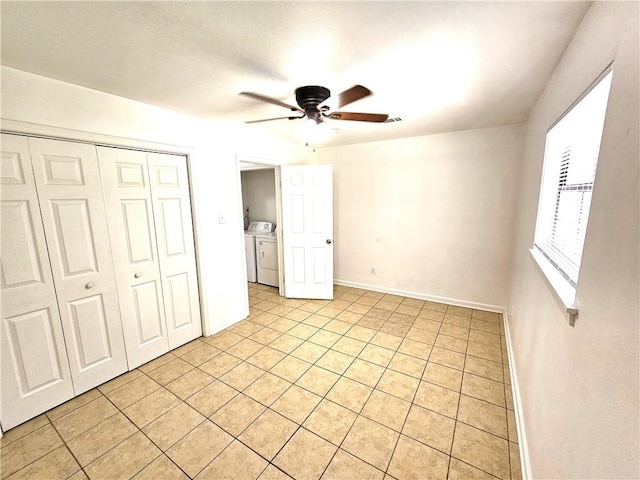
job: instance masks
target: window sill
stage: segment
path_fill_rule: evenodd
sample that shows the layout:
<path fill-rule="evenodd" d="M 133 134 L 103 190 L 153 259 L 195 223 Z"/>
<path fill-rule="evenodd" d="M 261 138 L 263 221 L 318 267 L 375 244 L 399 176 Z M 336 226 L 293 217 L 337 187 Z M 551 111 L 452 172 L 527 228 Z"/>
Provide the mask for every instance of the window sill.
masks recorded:
<path fill-rule="evenodd" d="M 529 250 L 532 259 L 543 275 L 555 298 L 568 315 L 569 324 L 573 327 L 578 314 L 578 310 L 575 302 L 576 290 L 549 262 L 541 253 L 534 248 Z"/>

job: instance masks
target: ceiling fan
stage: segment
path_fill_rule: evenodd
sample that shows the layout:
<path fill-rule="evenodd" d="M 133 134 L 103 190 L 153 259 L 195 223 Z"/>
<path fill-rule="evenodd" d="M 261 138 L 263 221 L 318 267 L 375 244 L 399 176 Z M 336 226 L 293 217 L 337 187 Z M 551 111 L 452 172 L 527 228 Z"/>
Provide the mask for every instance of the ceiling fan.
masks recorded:
<path fill-rule="evenodd" d="M 294 120 L 306 118 L 320 124 L 326 118 L 334 120 L 343 120 L 381 123 L 388 119 L 388 114 L 379 114 L 335 111 L 329 112 L 330 106 L 322 104 L 331 97 L 330 89 L 320 86 L 303 86 L 295 90 L 296 100 L 299 106 L 293 106 L 273 98 L 252 92 L 243 92 L 239 94 L 286 108 L 301 115 L 280 117 L 249 121 L 244 122 L 248 124 L 284 119 Z M 356 85 L 338 94 L 337 109 L 373 94 L 370 90 L 360 85 Z"/>

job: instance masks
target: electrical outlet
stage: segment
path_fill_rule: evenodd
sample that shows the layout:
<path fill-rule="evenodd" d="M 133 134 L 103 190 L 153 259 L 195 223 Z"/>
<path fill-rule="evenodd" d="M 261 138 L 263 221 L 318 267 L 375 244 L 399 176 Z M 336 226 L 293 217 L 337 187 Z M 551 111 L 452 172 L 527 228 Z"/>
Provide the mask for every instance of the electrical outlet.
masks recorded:
<path fill-rule="evenodd" d="M 370 272 L 370 274 L 376 274 L 376 270 L 375 267 L 371 267 Z"/>

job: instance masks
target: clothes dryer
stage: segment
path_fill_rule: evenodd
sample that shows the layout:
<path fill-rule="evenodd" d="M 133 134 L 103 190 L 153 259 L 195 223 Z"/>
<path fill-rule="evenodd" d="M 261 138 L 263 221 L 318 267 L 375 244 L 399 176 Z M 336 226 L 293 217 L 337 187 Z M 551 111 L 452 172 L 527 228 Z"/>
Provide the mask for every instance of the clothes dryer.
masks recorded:
<path fill-rule="evenodd" d="M 248 229 L 245 232 L 245 248 L 247 272 L 247 280 L 254 283 L 258 281 L 257 276 L 256 245 L 255 236 L 260 233 L 267 233 L 273 231 L 273 226 L 272 222 L 254 221 L 249 223 Z"/>

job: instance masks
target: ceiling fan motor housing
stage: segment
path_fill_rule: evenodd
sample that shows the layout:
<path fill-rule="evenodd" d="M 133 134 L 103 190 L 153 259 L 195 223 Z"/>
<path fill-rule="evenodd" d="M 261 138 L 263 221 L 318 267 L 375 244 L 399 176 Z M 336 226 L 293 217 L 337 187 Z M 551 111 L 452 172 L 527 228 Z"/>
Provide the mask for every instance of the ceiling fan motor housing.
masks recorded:
<path fill-rule="evenodd" d="M 318 105 L 330 97 L 330 90 L 321 86 L 305 86 L 295 89 L 296 100 L 298 104 L 303 110 L 316 109 Z"/>

